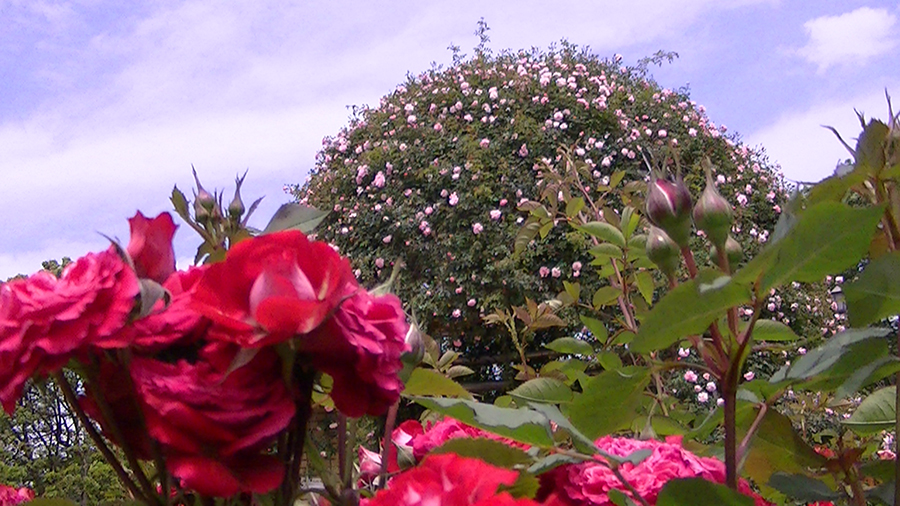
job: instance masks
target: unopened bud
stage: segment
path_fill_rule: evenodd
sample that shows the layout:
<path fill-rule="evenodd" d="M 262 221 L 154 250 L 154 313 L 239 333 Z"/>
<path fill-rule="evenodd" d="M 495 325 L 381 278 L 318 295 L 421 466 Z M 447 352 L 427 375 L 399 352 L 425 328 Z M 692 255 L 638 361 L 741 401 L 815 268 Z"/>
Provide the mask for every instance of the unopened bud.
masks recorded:
<path fill-rule="evenodd" d="M 410 349 L 404 354 L 404 361 L 415 364 L 419 364 L 423 359 L 425 352 L 425 344 L 417 324 L 412 323 L 406 335 L 405 340 Z"/>
<path fill-rule="evenodd" d="M 729 236 L 729 232 L 732 224 L 732 209 L 730 203 L 718 193 L 709 175 L 706 186 L 693 210 L 693 218 L 695 226 L 700 230 L 704 231 L 713 245 L 720 247 L 725 243 Z"/>
<path fill-rule="evenodd" d="M 233 200 L 228 207 L 228 212 L 230 217 L 235 220 L 239 220 L 245 211 L 245 208 L 241 198 L 240 191 L 246 172 L 245 175 L 239 178 L 236 178 L 236 186 Z"/>
<path fill-rule="evenodd" d="M 725 242 L 725 250 L 731 270 L 733 271 L 736 267 L 743 259 L 743 252 L 740 243 L 730 236 L 728 236 Z M 711 252 L 714 258 L 718 258 L 718 251 L 715 245 L 711 248 Z"/>
<path fill-rule="evenodd" d="M 200 182 L 195 169 L 191 168 L 194 176 L 197 187 L 195 198 L 195 202 L 204 208 L 208 211 L 212 211 L 215 206 L 216 201 L 213 195 L 203 188 Z"/>
<path fill-rule="evenodd" d="M 681 179 L 674 181 L 654 177 L 650 182 L 646 201 L 647 215 L 651 222 L 662 230 L 677 244 L 681 247 L 687 246 L 691 231 L 691 209 L 692 203 L 690 194 Z"/>
<path fill-rule="evenodd" d="M 663 230 L 651 225 L 646 245 L 646 250 L 648 257 L 669 279 L 673 278 L 680 263 L 680 251 L 678 246 Z"/>

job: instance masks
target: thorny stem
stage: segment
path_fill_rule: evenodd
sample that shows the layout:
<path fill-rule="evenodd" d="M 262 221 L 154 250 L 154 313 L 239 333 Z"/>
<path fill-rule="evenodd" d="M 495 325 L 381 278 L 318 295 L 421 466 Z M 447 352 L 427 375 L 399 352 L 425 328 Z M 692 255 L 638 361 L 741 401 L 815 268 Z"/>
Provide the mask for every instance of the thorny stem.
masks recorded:
<path fill-rule="evenodd" d="M 118 478 L 126 487 L 135 499 L 150 504 L 149 499 L 145 497 L 141 490 L 124 469 L 121 464 L 103 440 L 101 436 L 80 406 L 76 395 L 61 371 L 53 373 L 53 376 L 59 385 L 69 405 L 75 413 L 77 418 L 91 438 L 107 462 L 112 467 Z"/>

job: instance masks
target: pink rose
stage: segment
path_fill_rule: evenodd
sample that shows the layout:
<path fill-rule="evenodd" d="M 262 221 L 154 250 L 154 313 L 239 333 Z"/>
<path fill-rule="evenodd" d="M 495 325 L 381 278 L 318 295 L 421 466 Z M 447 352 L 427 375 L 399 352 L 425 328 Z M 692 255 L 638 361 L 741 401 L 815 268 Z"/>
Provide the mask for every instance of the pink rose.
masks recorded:
<path fill-rule="evenodd" d="M 162 213 L 152 220 L 145 217 L 142 213 L 138 212 L 135 216 L 128 220 L 130 225 L 131 235 L 129 243 L 126 249 L 134 264 L 135 270 L 139 278 L 148 278 L 162 284 L 175 270 L 175 256 L 172 242 L 176 228 L 170 213 Z"/>
<path fill-rule="evenodd" d="M 405 337 L 409 328 L 399 300 L 396 296 L 390 295 L 375 297 L 355 287 L 347 287 L 352 290 L 343 297 L 353 294 L 341 304 L 334 316 L 313 332 L 297 341 L 298 350 L 308 355 L 310 364 L 331 376 L 334 381 L 331 394 L 337 408 L 348 416 L 357 417 L 364 414 L 381 415 L 398 399 L 403 387 L 398 375 L 402 366 L 400 357 L 407 348 Z"/>
<path fill-rule="evenodd" d="M 57 371 L 78 353 L 94 349 L 109 349 L 127 346 L 128 342 L 119 331 L 126 324 L 140 288 L 134 272 L 121 260 L 114 247 L 103 252 L 89 254 L 67 266 L 59 279 L 48 272 L 42 271 L 26 279 L 11 281 L 0 286 L 0 363 L 6 364 L 0 370 L 0 401 L 7 412 L 12 413 L 26 381 L 35 374 L 48 374 Z"/>
<path fill-rule="evenodd" d="M 503 442 L 511 446 L 527 449 L 529 446 L 468 425 L 451 418 L 446 418 L 430 426 L 430 427 L 421 434 L 412 438 L 411 444 L 415 460 L 420 460 L 433 449 L 440 446 L 451 439 L 460 438 L 486 438 Z"/>

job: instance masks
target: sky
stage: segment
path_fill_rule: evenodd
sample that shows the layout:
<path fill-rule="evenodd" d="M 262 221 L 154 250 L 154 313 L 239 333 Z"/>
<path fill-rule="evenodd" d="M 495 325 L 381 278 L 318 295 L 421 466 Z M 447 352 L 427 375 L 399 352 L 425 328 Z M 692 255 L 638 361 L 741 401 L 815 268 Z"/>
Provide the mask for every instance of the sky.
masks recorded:
<path fill-rule="evenodd" d="M 712 122 L 725 125 L 752 146 L 762 146 L 790 180 L 815 181 L 827 177 L 848 153 L 822 125 L 835 126 L 849 141 L 860 132 L 855 109 L 871 117 L 887 117 L 885 90 L 895 95 L 895 109 L 900 109 L 900 1 L 675 0 L 589 1 L 423 1 L 151 0 L 0 0 L 0 210 L 0 280 L 37 271 L 44 259 L 78 256 L 107 247 L 106 235 L 128 241 L 127 219 L 138 210 L 149 216 L 172 209 L 168 199 L 174 184 L 189 194 L 194 166 L 206 188 L 232 188 L 234 177 L 249 169 L 243 200 L 266 196 L 250 225 L 262 227 L 278 206 L 290 200 L 282 186 L 304 181 L 324 137 L 336 134 L 349 118 L 348 105 L 374 104 L 412 74 L 452 63 L 451 43 L 470 55 L 479 38 L 473 34 L 480 17 L 488 23 L 491 50 L 543 47 L 564 38 L 605 58 L 620 53 L 628 65 L 659 50 L 678 52 L 678 60 L 650 70 L 662 87 L 690 89 L 693 100 L 704 106 Z M 183 224 L 175 242 L 180 265 L 191 259 L 198 241 Z"/>

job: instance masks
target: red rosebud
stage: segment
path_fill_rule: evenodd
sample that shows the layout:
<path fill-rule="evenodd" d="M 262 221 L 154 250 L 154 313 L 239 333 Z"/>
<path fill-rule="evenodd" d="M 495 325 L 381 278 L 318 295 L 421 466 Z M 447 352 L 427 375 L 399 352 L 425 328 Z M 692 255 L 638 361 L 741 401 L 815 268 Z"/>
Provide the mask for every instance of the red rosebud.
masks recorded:
<path fill-rule="evenodd" d="M 342 301 L 348 285 L 356 286 L 349 263 L 324 242 L 310 242 L 300 231 L 285 231 L 260 236 L 242 241 L 231 248 L 224 261 L 211 265 L 200 280 L 193 294 L 193 309 L 232 330 L 231 340 L 244 347 L 260 347 L 285 341 L 311 331 L 323 323 Z"/>
<path fill-rule="evenodd" d="M 7 412 L 12 413 L 26 381 L 35 374 L 49 374 L 59 370 L 78 353 L 92 349 L 112 349 L 130 345 L 128 336 L 120 331 L 126 324 L 139 290 L 139 283 L 133 271 L 123 261 L 114 248 L 110 248 L 103 252 L 89 254 L 68 265 L 58 279 L 48 272 L 42 271 L 26 279 L 11 281 L 0 286 L 0 364 L 0 401 Z"/>
<path fill-rule="evenodd" d="M 680 178 L 674 182 L 654 177 L 649 184 L 646 202 L 647 215 L 651 222 L 664 231 L 681 247 L 686 247 L 691 231 L 691 209 L 692 203 L 690 193 Z"/>
<path fill-rule="evenodd" d="M 126 251 L 133 261 L 138 277 L 151 279 L 161 284 L 165 282 L 168 277 L 175 272 L 175 255 L 172 243 L 176 227 L 169 213 L 163 213 L 151 220 L 145 217 L 142 213 L 138 212 L 134 217 L 128 220 L 130 225 L 131 235 Z"/>

